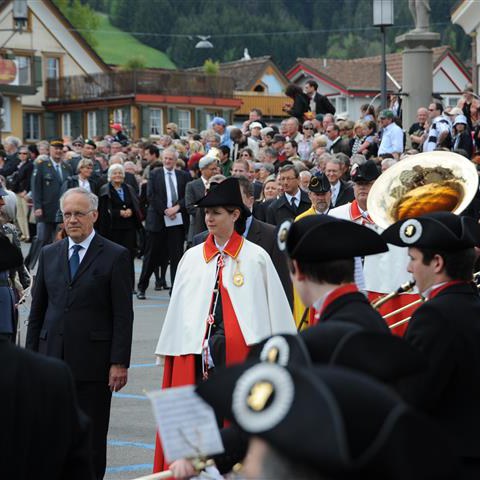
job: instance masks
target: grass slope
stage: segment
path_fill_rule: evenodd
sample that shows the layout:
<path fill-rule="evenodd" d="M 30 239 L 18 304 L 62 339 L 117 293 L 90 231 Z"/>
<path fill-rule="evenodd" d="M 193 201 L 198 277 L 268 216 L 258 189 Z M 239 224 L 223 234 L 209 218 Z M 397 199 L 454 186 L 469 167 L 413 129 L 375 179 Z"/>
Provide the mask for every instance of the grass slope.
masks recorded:
<path fill-rule="evenodd" d="M 165 53 L 143 44 L 130 34 L 115 27 L 111 24 L 107 15 L 97 13 L 100 21 L 98 31 L 94 32 L 93 34 L 97 42 L 95 49 L 98 54 L 107 64 L 122 65 L 126 63 L 131 57 L 142 57 L 146 62 L 146 67 L 157 68 L 176 69 L 175 65 Z"/>

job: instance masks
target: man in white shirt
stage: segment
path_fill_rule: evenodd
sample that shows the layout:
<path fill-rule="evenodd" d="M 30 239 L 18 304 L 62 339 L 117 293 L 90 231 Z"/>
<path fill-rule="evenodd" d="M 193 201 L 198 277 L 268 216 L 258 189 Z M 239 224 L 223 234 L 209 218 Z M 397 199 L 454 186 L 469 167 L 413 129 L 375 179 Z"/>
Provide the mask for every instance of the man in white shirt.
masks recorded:
<path fill-rule="evenodd" d="M 435 102 L 429 105 L 429 119 L 430 127 L 425 141 L 423 145 L 423 152 L 427 152 L 432 151 L 441 146 L 442 143 L 451 132 L 451 122 L 447 117 L 443 115 L 443 105 L 439 102 Z"/>
<path fill-rule="evenodd" d="M 387 154 L 391 154 L 395 159 L 399 159 L 400 155 L 404 149 L 404 132 L 395 122 L 395 116 L 392 110 L 385 109 L 380 113 L 379 117 L 382 128 L 382 135 L 381 142 L 379 147 L 378 154 L 380 156 Z"/>

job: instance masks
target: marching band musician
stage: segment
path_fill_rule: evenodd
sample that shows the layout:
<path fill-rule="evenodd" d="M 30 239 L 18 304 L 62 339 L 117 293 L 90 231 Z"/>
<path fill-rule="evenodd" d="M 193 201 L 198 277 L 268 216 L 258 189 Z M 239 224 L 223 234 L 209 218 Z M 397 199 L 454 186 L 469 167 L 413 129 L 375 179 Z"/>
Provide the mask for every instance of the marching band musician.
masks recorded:
<path fill-rule="evenodd" d="M 439 212 L 397 222 L 384 231 L 382 235 L 387 242 L 408 248 L 410 260 L 408 270 L 413 276 L 420 291 L 427 301 L 414 312 L 404 338 L 428 357 L 429 366 L 426 371 L 402 383 L 400 392 L 405 399 L 435 419 L 455 440 L 466 471 L 464 478 L 480 479 L 480 445 L 478 438 L 480 427 L 480 300 L 476 286 L 472 282 L 475 257 L 474 247 L 479 245 L 480 227 L 473 219 L 444 212 Z"/>
<path fill-rule="evenodd" d="M 205 219 L 209 234 L 205 242 L 187 250 L 180 263 L 170 302 L 155 354 L 165 357 L 163 388 L 194 384 L 208 377 L 212 369 L 241 362 L 246 358 L 250 346 L 274 334 L 296 332 L 290 308 L 280 280 L 268 253 L 260 247 L 246 240 L 242 235 L 246 218 L 252 214 L 243 204 L 238 178 L 230 177 L 212 189 L 196 205 L 205 209 Z M 164 460 L 162 450 L 158 441 L 155 453 L 154 472 L 164 470 Z"/>
<path fill-rule="evenodd" d="M 366 257 L 363 262 L 363 276 L 360 280 L 356 279 L 368 294 L 370 301 L 374 301 L 379 297 L 397 289 L 399 285 L 405 284 L 410 278 L 406 270 L 408 259 L 406 250 L 390 244 L 388 252 L 373 256 Z M 355 198 L 352 202 L 330 210 L 329 215 L 358 223 L 374 229 L 377 233 L 381 233 L 381 228 L 377 226 L 369 214 L 367 208 L 367 202 L 370 190 L 380 174 L 376 164 L 372 159 L 361 165 L 352 165 L 351 178 L 354 183 L 354 192 Z M 410 294 L 406 293 L 393 298 L 378 311 L 383 315 L 398 309 L 419 299 L 418 294 Z M 413 307 L 400 314 L 392 316 L 387 323 L 392 325 L 402 318 L 410 315 L 414 311 Z M 392 330 L 394 334 L 403 335 L 406 328 L 406 324 Z M 357 269 L 361 260 L 357 257 L 356 262 Z"/>
<path fill-rule="evenodd" d="M 377 233 L 360 225 L 326 215 L 310 215 L 294 223 L 284 222 L 279 231 L 279 246 L 287 251 L 291 278 L 294 287 L 304 304 L 315 309 L 313 324 L 329 321 L 340 320 L 356 324 L 370 331 L 390 332 L 379 313 L 372 308 L 369 302 L 354 282 L 354 257 L 376 254 L 387 251 L 387 245 Z"/>

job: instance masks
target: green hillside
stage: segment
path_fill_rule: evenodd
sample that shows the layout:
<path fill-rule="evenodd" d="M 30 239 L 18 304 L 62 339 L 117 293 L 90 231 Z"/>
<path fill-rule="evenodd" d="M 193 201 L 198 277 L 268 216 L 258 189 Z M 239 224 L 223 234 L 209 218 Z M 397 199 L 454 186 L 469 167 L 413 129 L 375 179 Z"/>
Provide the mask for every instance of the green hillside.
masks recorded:
<path fill-rule="evenodd" d="M 146 63 L 146 67 L 157 68 L 176 69 L 175 65 L 166 54 L 142 43 L 130 34 L 118 29 L 111 24 L 107 15 L 103 14 L 97 13 L 99 21 L 98 30 L 91 33 L 96 42 L 94 49 L 107 64 L 123 65 L 129 60 L 134 57 L 140 57 L 144 59 Z"/>

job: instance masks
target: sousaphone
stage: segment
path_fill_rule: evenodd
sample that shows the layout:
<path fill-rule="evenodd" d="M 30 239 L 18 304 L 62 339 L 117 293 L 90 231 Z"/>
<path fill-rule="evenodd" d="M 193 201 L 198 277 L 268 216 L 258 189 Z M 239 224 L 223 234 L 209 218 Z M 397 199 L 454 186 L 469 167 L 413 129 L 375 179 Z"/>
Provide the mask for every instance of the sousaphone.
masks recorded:
<path fill-rule="evenodd" d="M 434 151 L 409 156 L 395 164 L 384 172 L 374 183 L 368 197 L 367 208 L 371 217 L 378 226 L 386 228 L 396 221 L 438 211 L 450 211 L 456 214 L 463 212 L 471 202 L 478 190 L 479 179 L 476 167 L 470 160 L 458 154 L 444 151 Z"/>

